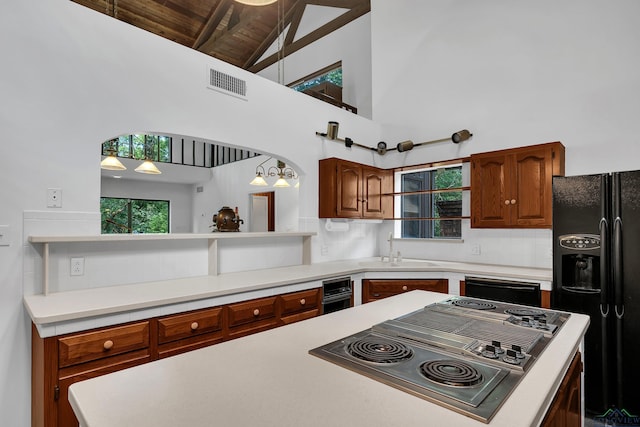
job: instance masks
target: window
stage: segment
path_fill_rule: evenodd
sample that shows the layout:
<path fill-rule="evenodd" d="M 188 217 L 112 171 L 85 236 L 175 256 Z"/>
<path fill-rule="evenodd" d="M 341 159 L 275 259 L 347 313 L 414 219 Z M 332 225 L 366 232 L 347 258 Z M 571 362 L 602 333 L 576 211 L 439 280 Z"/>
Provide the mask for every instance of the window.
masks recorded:
<path fill-rule="evenodd" d="M 331 83 L 342 88 L 342 71 L 341 62 L 338 62 L 322 69 L 289 85 L 293 89 L 302 92 L 315 86 L 317 86 L 325 82 Z"/>
<path fill-rule="evenodd" d="M 161 200 L 146 200 L 102 197 L 100 205 L 101 215 L 101 234 L 152 233 L 169 233 L 169 201 Z"/>
<path fill-rule="evenodd" d="M 429 168 L 416 170 L 397 172 L 396 177 L 397 186 L 395 195 L 396 217 L 401 219 L 399 230 L 402 238 L 428 238 L 457 239 L 461 238 L 462 196 L 462 165 L 457 165 L 441 167 Z"/>
<path fill-rule="evenodd" d="M 154 161 L 171 163 L 171 150 L 172 138 L 167 136 L 136 134 L 132 135 L 122 135 L 117 138 L 107 141 L 102 144 L 102 155 L 109 155 L 112 150 L 117 157 L 129 158 L 141 160 L 148 159 Z"/>

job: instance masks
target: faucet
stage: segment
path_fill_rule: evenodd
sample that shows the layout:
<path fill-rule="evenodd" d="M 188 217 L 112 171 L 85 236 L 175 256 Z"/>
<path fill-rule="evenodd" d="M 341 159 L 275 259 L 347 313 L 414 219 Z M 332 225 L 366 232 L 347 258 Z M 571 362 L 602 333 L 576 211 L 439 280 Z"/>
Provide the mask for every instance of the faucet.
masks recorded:
<path fill-rule="evenodd" d="M 387 240 L 389 243 L 389 250 L 388 261 L 389 263 L 393 263 L 393 232 L 390 232 L 388 236 Z M 381 257 L 381 261 L 384 262 L 384 260 L 385 256 L 383 254 Z"/>

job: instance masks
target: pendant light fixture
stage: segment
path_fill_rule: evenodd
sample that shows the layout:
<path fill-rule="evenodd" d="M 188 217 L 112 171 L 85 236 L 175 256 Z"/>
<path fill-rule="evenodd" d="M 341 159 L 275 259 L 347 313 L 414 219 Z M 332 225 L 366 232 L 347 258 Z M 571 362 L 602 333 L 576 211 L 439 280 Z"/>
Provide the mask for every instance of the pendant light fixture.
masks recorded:
<path fill-rule="evenodd" d="M 110 151 L 108 155 L 101 161 L 100 165 L 101 169 L 110 170 L 126 170 L 126 168 L 116 157 L 114 152 Z"/>
<path fill-rule="evenodd" d="M 101 169 L 110 170 L 126 170 L 126 168 L 120 161 L 116 156 L 117 151 L 116 144 L 116 140 L 113 139 L 103 144 L 103 153 L 106 152 L 107 156 L 101 161 L 100 165 Z M 108 148 L 104 149 L 106 145 Z"/>
<path fill-rule="evenodd" d="M 144 151 L 145 159 L 143 163 L 136 168 L 135 167 L 135 172 L 149 174 L 157 175 L 162 173 L 150 159 L 148 153 L 149 137 L 145 135 L 144 147 Z"/>
<path fill-rule="evenodd" d="M 279 177 L 272 187 L 282 188 L 291 187 L 287 179 L 292 179 L 297 180 L 298 176 L 292 168 L 286 166 L 284 162 L 277 160 L 277 166 L 270 166 L 266 171 L 263 166 L 267 162 L 273 158 L 271 156 L 256 167 L 256 175 L 249 185 L 266 186 L 268 185 L 264 177 L 272 177 L 277 176 Z"/>
<path fill-rule="evenodd" d="M 262 6 L 271 4 L 276 2 L 278 0 L 235 0 L 236 2 L 252 6 Z"/>
<path fill-rule="evenodd" d="M 268 186 L 268 184 L 264 178 L 261 172 L 258 171 L 257 170 L 256 175 L 252 181 L 251 180 L 250 185 L 263 186 Z"/>
<path fill-rule="evenodd" d="M 135 167 L 135 172 L 147 174 L 160 174 L 162 173 L 156 166 L 152 161 L 147 159 L 140 165 L 136 168 Z"/>

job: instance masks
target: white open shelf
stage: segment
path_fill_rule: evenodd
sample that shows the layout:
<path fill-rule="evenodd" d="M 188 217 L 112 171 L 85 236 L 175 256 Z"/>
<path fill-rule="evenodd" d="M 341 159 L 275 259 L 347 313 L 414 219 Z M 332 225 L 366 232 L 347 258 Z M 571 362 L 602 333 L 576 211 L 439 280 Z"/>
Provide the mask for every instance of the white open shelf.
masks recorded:
<path fill-rule="evenodd" d="M 57 236 L 41 236 L 35 235 L 29 236 L 29 242 L 43 244 L 43 293 L 47 296 L 49 287 L 49 245 L 57 243 L 92 242 L 104 242 L 147 241 L 192 240 L 208 240 L 208 275 L 218 275 L 218 241 L 230 239 L 239 240 L 251 240 L 269 238 L 285 238 L 298 237 L 302 238 L 302 265 L 311 265 L 311 237 L 317 234 L 313 232 L 219 232 L 205 234 L 191 234 L 187 233 L 177 234 L 119 234 L 97 235 Z"/>

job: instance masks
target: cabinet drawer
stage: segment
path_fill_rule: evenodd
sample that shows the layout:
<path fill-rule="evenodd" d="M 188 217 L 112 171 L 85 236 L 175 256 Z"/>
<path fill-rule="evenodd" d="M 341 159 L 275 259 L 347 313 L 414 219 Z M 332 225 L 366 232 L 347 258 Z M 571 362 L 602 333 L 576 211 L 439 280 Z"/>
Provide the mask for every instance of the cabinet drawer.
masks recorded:
<path fill-rule="evenodd" d="M 202 334 L 218 331 L 222 329 L 222 307 L 208 309 L 187 313 L 168 316 L 158 319 L 158 343 L 161 344 Z"/>
<path fill-rule="evenodd" d="M 59 367 L 64 367 L 89 361 L 100 359 L 135 350 L 147 348 L 149 345 L 149 322 L 145 321 L 127 325 L 106 328 L 89 332 L 76 334 L 58 339 Z"/>
<path fill-rule="evenodd" d="M 228 326 L 231 328 L 249 323 L 271 318 L 275 318 L 276 306 L 277 297 L 272 297 L 262 298 L 239 303 L 231 304 L 227 306 L 228 320 Z"/>
<path fill-rule="evenodd" d="M 320 288 L 308 290 L 282 295 L 280 296 L 281 302 L 281 316 L 285 316 L 296 313 L 317 308 L 319 304 L 320 294 Z"/>
<path fill-rule="evenodd" d="M 424 290 L 444 293 L 448 292 L 448 279 L 368 279 L 363 281 L 363 302 L 371 301 L 388 297 L 413 290 Z"/>

